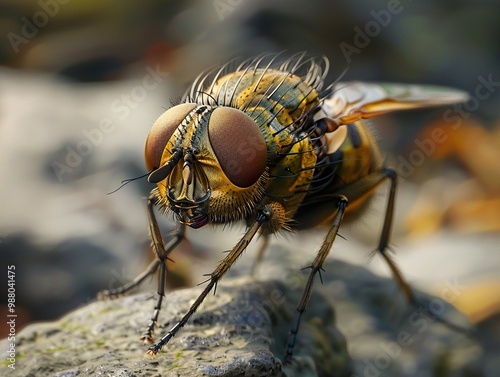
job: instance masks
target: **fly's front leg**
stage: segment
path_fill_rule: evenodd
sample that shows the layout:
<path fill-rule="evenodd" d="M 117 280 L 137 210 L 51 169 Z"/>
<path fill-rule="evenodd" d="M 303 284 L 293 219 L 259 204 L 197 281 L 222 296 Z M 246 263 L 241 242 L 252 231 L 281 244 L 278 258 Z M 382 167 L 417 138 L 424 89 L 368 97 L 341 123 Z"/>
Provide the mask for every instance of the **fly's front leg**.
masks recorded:
<path fill-rule="evenodd" d="M 231 250 L 210 275 L 207 285 L 180 321 L 175 324 L 161 339 L 159 342 L 149 348 L 148 353 L 150 356 L 154 357 L 165 344 L 167 344 L 186 323 L 195 312 L 212 289 L 233 264 L 246 248 L 257 232 L 263 225 L 271 220 L 273 215 L 273 205 L 266 205 L 264 209 L 258 212 L 256 217 L 247 230 L 245 234 L 235 247 Z"/>
<path fill-rule="evenodd" d="M 123 286 L 113 289 L 103 291 L 98 294 L 98 298 L 109 298 L 122 295 L 137 287 L 149 276 L 155 273 L 159 269 L 160 271 L 158 283 L 158 299 L 150 322 L 144 334 L 140 339 L 143 343 L 153 343 L 153 334 L 158 318 L 165 292 L 165 280 L 167 271 L 166 266 L 166 261 L 170 252 L 181 242 L 184 237 L 185 231 L 185 226 L 180 224 L 176 232 L 165 246 L 155 217 L 153 208 L 156 201 L 156 195 L 152 192 L 148 198 L 147 205 L 147 210 L 150 233 L 151 238 L 151 242 L 156 258 L 145 270 L 133 280 Z"/>
<path fill-rule="evenodd" d="M 317 273 L 319 273 L 321 278 L 321 270 L 338 232 L 339 227 L 345 212 L 348 202 L 346 197 L 338 197 L 337 212 L 333 220 L 332 225 L 328 232 L 326 237 L 312 264 L 307 268 L 310 268 L 309 276 L 301 298 L 297 307 L 297 312 L 288 340 L 286 352 L 284 359 L 284 363 L 291 363 L 292 359 L 293 351 L 300 325 L 301 318 L 303 313 L 306 309 L 311 296 L 314 280 Z"/>
<path fill-rule="evenodd" d="M 141 342 L 149 344 L 149 343 L 153 343 L 154 339 L 153 335 L 158 319 L 162 304 L 163 299 L 165 295 L 165 284 L 167 271 L 166 262 L 171 251 L 184 239 L 185 233 L 185 224 L 178 224 L 176 232 L 170 239 L 167 245 L 165 245 L 154 213 L 154 207 L 156 200 L 155 194 L 152 192 L 147 201 L 147 209 L 149 226 L 152 246 L 157 258 L 154 262 L 158 264 L 160 270 L 158 278 L 158 287 L 157 289 L 158 297 L 151 320 L 147 327 L 146 331 L 140 339 Z"/>
<path fill-rule="evenodd" d="M 148 198 L 147 207 L 148 215 L 148 219 L 153 248 L 157 258 L 139 275 L 130 282 L 120 287 L 103 291 L 98 293 L 98 298 L 110 298 L 120 296 L 137 287 L 149 276 L 155 273 L 158 268 L 162 265 L 162 260 L 166 259 L 168 254 L 165 249 L 155 216 L 154 217 L 153 207 L 155 203 L 155 196 L 152 192 Z M 175 243 L 171 248 L 175 247 L 182 238 L 184 234 L 180 235 L 181 239 L 178 239 L 179 235 L 174 236 L 173 240 Z"/>

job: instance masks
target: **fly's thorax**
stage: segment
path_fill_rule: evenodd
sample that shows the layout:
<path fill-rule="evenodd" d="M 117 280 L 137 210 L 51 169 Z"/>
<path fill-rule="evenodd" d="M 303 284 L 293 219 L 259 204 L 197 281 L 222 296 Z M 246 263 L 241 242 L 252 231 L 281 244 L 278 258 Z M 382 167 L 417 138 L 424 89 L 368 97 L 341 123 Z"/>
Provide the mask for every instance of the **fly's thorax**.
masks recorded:
<path fill-rule="evenodd" d="M 267 177 L 267 146 L 260 129 L 250 117 L 241 111 L 233 108 L 191 104 L 182 104 L 171 109 L 161 116 L 153 128 L 146 144 L 146 162 L 150 168 L 169 166 L 168 174 L 157 182 L 160 204 L 171 209 L 180 216 L 184 213 L 198 219 L 204 216 L 210 222 L 225 222 L 244 218 L 261 198 Z M 160 160 L 156 162 L 158 148 L 154 141 L 159 140 L 164 146 Z M 177 127 L 168 125 L 173 120 L 177 123 Z M 200 213 L 195 215 L 194 208 Z"/>
<path fill-rule="evenodd" d="M 302 116 L 319 104 L 319 97 L 317 91 L 305 82 L 303 78 L 293 74 L 273 69 L 258 69 L 233 73 L 224 76 L 215 83 L 209 94 L 219 103 L 241 109 L 252 117 L 256 116 L 264 109 L 277 118 L 279 123 L 283 126 L 290 126 L 295 122 L 299 123 Z"/>
<path fill-rule="evenodd" d="M 254 107 L 251 113 L 254 117 L 256 124 L 260 125 L 260 128 L 267 145 L 269 158 L 270 162 L 272 162 L 280 159 L 282 155 L 288 152 L 294 144 L 295 138 L 292 132 L 292 128 L 283 128 L 283 124 L 288 124 L 282 121 L 291 121 L 287 113 L 281 114 L 279 118 L 277 117 L 264 106 Z"/>
<path fill-rule="evenodd" d="M 268 202 L 275 201 L 281 203 L 285 210 L 287 221 L 291 220 L 299 207 L 310 186 L 314 173 L 314 167 L 317 161 L 317 156 L 314 148 L 309 138 L 298 135 L 299 139 L 294 143 L 292 147 L 277 164 L 272 167 L 270 174 L 270 178 L 265 191 Z"/>

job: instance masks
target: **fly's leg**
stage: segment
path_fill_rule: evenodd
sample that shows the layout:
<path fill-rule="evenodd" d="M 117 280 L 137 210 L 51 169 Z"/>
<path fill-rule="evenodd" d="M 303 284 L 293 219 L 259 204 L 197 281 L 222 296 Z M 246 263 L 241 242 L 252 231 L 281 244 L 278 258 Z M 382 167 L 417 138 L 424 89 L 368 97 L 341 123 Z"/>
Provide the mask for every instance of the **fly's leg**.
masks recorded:
<path fill-rule="evenodd" d="M 167 270 L 166 265 L 166 261 L 170 252 L 181 242 L 184 237 L 185 231 L 185 226 L 181 224 L 173 236 L 165 246 L 155 217 L 153 208 L 156 200 L 155 194 L 151 193 L 147 202 L 147 210 L 149 226 L 151 238 L 151 242 L 156 258 L 146 269 L 132 281 L 121 287 L 104 291 L 98 294 L 98 298 L 115 297 L 124 294 L 140 285 L 147 277 L 155 273 L 159 269 L 160 271 L 158 283 L 158 299 L 150 322 L 144 334 L 140 340 L 144 343 L 153 343 L 153 334 L 158 318 L 165 292 L 165 281 Z"/>
<path fill-rule="evenodd" d="M 392 169 L 384 168 L 379 171 L 372 173 L 364 178 L 353 183 L 343 190 L 350 193 L 351 203 L 370 194 L 383 182 L 388 179 L 390 182 L 390 187 L 388 200 L 380 239 L 377 247 L 374 252 L 378 252 L 387 264 L 399 288 L 402 292 L 407 302 L 413 307 L 419 310 L 423 308 L 427 309 L 427 305 L 419 302 L 415 296 L 411 287 L 405 279 L 396 264 L 388 253 L 389 249 L 389 241 L 393 218 L 397 183 L 397 173 Z M 428 309 L 424 312 L 431 317 L 431 319 L 441 323 L 451 329 L 458 332 L 463 333 L 470 334 L 471 330 L 451 323 L 445 319 L 436 314 L 432 314 Z"/>
<path fill-rule="evenodd" d="M 186 323 L 201 304 L 211 290 L 215 287 L 217 283 L 242 253 L 263 224 L 269 221 L 273 210 L 267 206 L 264 210 L 260 211 L 254 221 L 250 226 L 243 237 L 237 244 L 226 256 L 210 275 L 207 285 L 180 321 L 175 324 L 157 343 L 149 348 L 148 353 L 150 356 L 154 357 L 165 344 L 167 344 Z"/>
<path fill-rule="evenodd" d="M 397 185 L 397 173 L 391 169 L 384 169 L 383 172 L 384 176 L 383 177 L 390 180 L 390 187 L 388 200 L 384 220 L 383 226 L 378 246 L 377 246 L 376 251 L 378 251 L 389 267 L 393 276 L 402 292 L 407 302 L 416 307 L 417 302 L 414 294 L 410 286 L 406 281 L 397 266 L 388 253 L 389 240 L 391 231 L 394 212 L 395 197 Z"/>
<path fill-rule="evenodd" d="M 166 253 L 155 217 L 152 208 L 154 205 L 155 196 L 152 192 L 148 199 L 147 205 L 148 217 L 150 232 L 155 253 L 157 257 L 143 272 L 130 282 L 120 287 L 113 289 L 103 291 L 98 293 L 98 298 L 108 298 L 122 295 L 137 287 L 150 275 L 154 274 L 158 268 L 162 263 L 162 255 L 166 254 Z"/>
<path fill-rule="evenodd" d="M 380 254 L 387 264 L 392 274 L 403 294 L 407 302 L 416 309 L 427 308 L 427 305 L 419 302 L 416 298 L 411 287 L 405 279 L 397 266 L 388 253 L 389 247 L 389 238 L 392 225 L 394 210 L 395 196 L 397 184 L 397 173 L 391 169 L 385 169 L 382 171 L 383 177 L 390 180 L 390 188 L 386 211 L 381 236 L 376 251 Z M 430 314 L 427 309 L 424 311 L 434 320 L 457 332 L 471 335 L 471 329 L 468 329 L 450 322 L 436 314 Z"/>
<path fill-rule="evenodd" d="M 391 180 L 389 194 L 382 231 L 378 246 L 374 252 L 378 251 L 388 265 L 398 285 L 406 299 L 410 304 L 414 305 L 415 301 L 415 297 L 410 286 L 406 281 L 389 254 L 387 253 L 394 212 L 395 198 L 397 183 L 397 173 L 392 169 L 384 168 L 379 171 L 372 173 L 361 179 L 352 183 L 342 190 L 348 192 L 351 205 L 355 207 L 357 201 L 365 199 L 372 194 L 377 187 L 387 179 Z"/>
<path fill-rule="evenodd" d="M 148 219 L 152 243 L 156 257 L 156 259 L 139 275 L 130 282 L 120 287 L 113 289 L 103 291 L 98 293 L 98 298 L 108 298 L 120 296 L 137 287 L 149 276 L 155 273 L 162 264 L 162 260 L 166 259 L 166 255 L 168 255 L 163 244 L 162 238 L 153 212 L 153 208 L 155 201 L 155 197 L 152 192 L 148 199 L 147 205 Z M 174 235 L 174 240 L 177 238 Z M 176 243 L 173 247 L 175 247 Z"/>
<path fill-rule="evenodd" d="M 311 296 L 314 280 L 318 272 L 321 280 L 321 270 L 326 258 L 337 235 L 339 227 L 345 212 L 348 202 L 346 197 L 338 197 L 337 211 L 331 227 L 328 232 L 326 237 L 312 264 L 307 268 L 310 268 L 309 276 L 301 298 L 297 307 L 297 313 L 289 335 L 286 352 L 284 359 L 284 363 L 291 363 L 292 359 L 293 351 L 300 325 L 300 321 L 303 313 L 306 309 Z"/>
<path fill-rule="evenodd" d="M 147 209 L 149 226 L 152 246 L 157 257 L 156 261 L 159 265 L 158 287 L 157 291 L 158 297 L 151 320 L 147 327 L 146 331 L 140 339 L 141 343 L 153 343 L 154 338 L 153 335 L 158 319 L 162 304 L 163 299 L 165 295 L 165 285 L 167 270 L 166 262 L 169 254 L 184 238 L 185 234 L 185 224 L 179 224 L 175 234 L 169 240 L 167 245 L 165 245 L 154 213 L 154 207 L 156 199 L 153 193 L 149 197 L 147 203 Z"/>
<path fill-rule="evenodd" d="M 255 259 L 251 269 L 251 275 L 255 277 L 256 273 L 258 267 L 262 261 L 266 250 L 269 244 L 269 235 L 264 235 L 262 241 L 261 245 L 260 245 Z"/>

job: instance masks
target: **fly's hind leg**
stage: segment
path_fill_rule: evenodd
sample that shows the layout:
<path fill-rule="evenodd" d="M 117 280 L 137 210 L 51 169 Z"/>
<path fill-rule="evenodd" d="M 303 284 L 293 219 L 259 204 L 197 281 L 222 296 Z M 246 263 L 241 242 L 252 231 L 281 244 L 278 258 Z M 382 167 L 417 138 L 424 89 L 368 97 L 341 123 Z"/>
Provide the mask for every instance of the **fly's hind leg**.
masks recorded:
<path fill-rule="evenodd" d="M 184 239 L 185 231 L 185 225 L 180 224 L 174 235 L 170 238 L 169 243 L 165 245 L 153 210 L 156 200 L 156 196 L 153 191 L 148 198 L 147 205 L 147 211 L 151 240 L 151 244 L 157 258 L 146 268 L 146 270 L 129 283 L 121 287 L 105 291 L 99 293 L 99 297 L 113 297 L 124 294 L 129 291 L 138 286 L 149 276 L 153 274 L 159 269 L 158 284 L 158 297 L 151 320 L 146 330 L 140 340 L 144 343 L 153 343 L 153 335 L 161 308 L 163 299 L 165 295 L 165 283 L 167 271 L 166 263 L 169 253 Z"/>
<path fill-rule="evenodd" d="M 380 181 L 376 185 L 380 184 L 386 179 L 390 179 L 390 184 L 389 195 L 387 203 L 381 235 L 377 248 L 374 252 L 378 252 L 386 262 L 390 269 L 392 274 L 403 294 L 408 303 L 414 306 L 416 305 L 416 298 L 410 286 L 406 281 L 389 254 L 388 255 L 390 234 L 392 227 L 393 217 L 394 213 L 395 197 L 397 185 L 397 174 L 395 170 L 385 168 L 379 173 L 380 177 Z"/>
<path fill-rule="evenodd" d="M 384 220 L 383 227 L 378 245 L 374 252 L 378 252 L 387 264 L 394 278 L 408 303 L 416 309 L 426 309 L 425 312 L 434 320 L 441 323 L 451 329 L 458 332 L 470 334 L 470 330 L 454 324 L 435 314 L 431 314 L 426 305 L 417 300 L 411 287 L 405 279 L 389 253 L 389 239 L 393 220 L 396 190 L 397 186 L 397 173 L 393 169 L 383 168 L 379 172 L 375 172 L 352 184 L 345 191 L 351 193 L 350 199 L 355 200 L 369 194 L 383 182 L 388 179 L 390 183 L 389 195 Z"/>
<path fill-rule="evenodd" d="M 411 287 L 405 279 L 396 264 L 388 253 L 390 233 L 392 226 L 393 216 L 394 212 L 395 196 L 397 184 L 397 174 L 393 169 L 382 169 L 383 178 L 390 180 L 390 187 L 383 227 L 378 245 L 375 251 L 379 253 L 387 264 L 392 274 L 403 294 L 407 302 L 416 309 L 425 309 L 425 313 L 430 316 L 432 320 L 436 321 L 457 332 L 472 335 L 473 330 L 452 323 L 437 314 L 432 314 L 427 305 L 420 302 L 416 297 Z"/>

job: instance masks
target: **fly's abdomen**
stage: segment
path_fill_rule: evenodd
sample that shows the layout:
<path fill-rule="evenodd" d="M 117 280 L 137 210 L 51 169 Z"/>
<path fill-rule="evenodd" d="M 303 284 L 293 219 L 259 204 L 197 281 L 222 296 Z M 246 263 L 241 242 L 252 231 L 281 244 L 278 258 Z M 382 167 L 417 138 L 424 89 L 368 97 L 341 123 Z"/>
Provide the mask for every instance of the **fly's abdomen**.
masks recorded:
<path fill-rule="evenodd" d="M 337 151 L 333 152 L 332 156 L 334 160 L 339 162 L 338 167 L 336 171 L 337 177 L 335 185 L 339 187 L 344 186 L 357 181 L 375 171 L 379 170 L 381 166 L 381 159 L 379 150 L 375 141 L 369 130 L 362 120 L 345 126 L 347 133 L 346 137 L 343 143 Z"/>
<path fill-rule="evenodd" d="M 366 126 L 361 120 L 341 127 L 332 133 L 325 133 L 321 139 L 326 155 L 321 157 L 314 174 L 311 185 L 294 218 L 297 228 L 307 228 L 318 225 L 329 223 L 335 215 L 337 203 L 335 199 L 342 196 L 348 198 L 349 204 L 346 210 L 346 220 L 360 212 L 371 197 L 375 187 L 369 178 L 371 174 L 380 170 L 382 164 L 379 151 L 376 142 Z"/>

